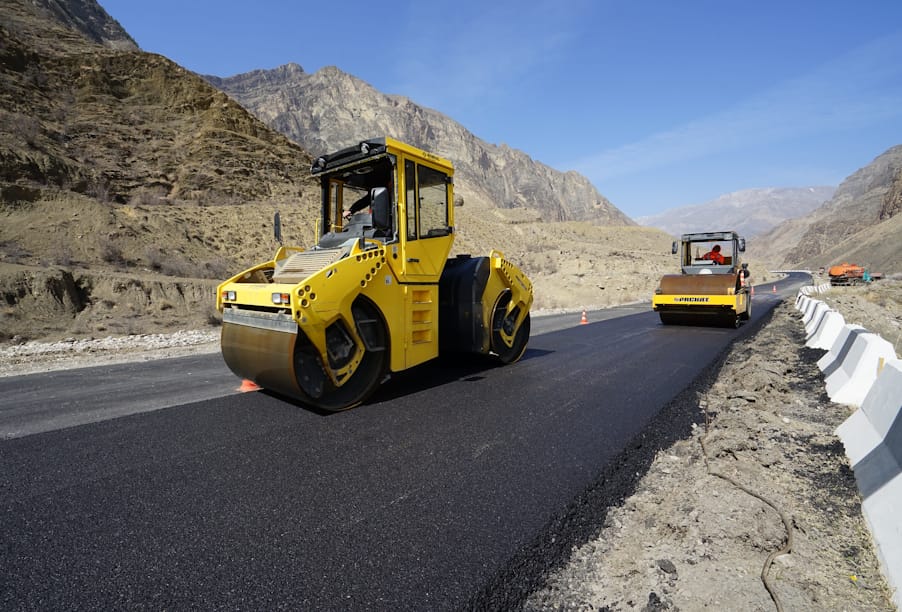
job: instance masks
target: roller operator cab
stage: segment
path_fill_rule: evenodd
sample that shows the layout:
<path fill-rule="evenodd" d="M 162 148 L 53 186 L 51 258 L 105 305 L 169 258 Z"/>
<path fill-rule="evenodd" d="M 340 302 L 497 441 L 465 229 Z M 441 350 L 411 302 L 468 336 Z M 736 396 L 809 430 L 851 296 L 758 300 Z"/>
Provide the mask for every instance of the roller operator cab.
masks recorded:
<path fill-rule="evenodd" d="M 732 231 L 693 233 L 682 235 L 679 242 L 673 242 L 672 253 L 680 255 L 681 273 L 663 276 L 652 300 L 653 310 L 658 311 L 662 324 L 710 324 L 737 327 L 751 316 L 751 292 L 747 264 L 740 263 L 740 254 L 745 251 L 745 240 Z"/>
<path fill-rule="evenodd" d="M 489 355 L 507 364 L 517 361 L 525 351 L 530 332 L 531 282 L 497 250 L 484 257 L 459 256 L 448 260 L 455 232 L 454 221 L 453 166 L 448 160 L 390 138 L 378 138 L 314 159 L 312 172 L 321 182 L 321 218 L 318 244 L 310 249 L 281 246 L 272 260 L 257 265 L 223 282 L 217 290 L 217 307 L 222 314 L 222 354 L 234 374 L 315 408 L 330 411 L 342 410 L 363 402 L 389 375 L 433 359 L 443 352 L 465 352 Z"/>

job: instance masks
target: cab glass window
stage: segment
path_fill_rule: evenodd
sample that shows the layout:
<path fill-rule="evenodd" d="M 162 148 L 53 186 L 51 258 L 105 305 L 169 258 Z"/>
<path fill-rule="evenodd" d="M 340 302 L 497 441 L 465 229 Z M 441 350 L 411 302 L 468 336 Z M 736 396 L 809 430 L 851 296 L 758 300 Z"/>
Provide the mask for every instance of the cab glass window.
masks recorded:
<path fill-rule="evenodd" d="M 437 236 L 447 236 L 450 232 L 448 221 L 448 177 L 443 173 L 408 160 L 405 164 L 405 179 L 407 218 L 407 239 L 412 240 Z"/>
<path fill-rule="evenodd" d="M 418 166 L 419 236 L 424 237 L 449 235 L 448 221 L 448 197 L 447 178 L 445 174 L 424 166 Z"/>
<path fill-rule="evenodd" d="M 417 237 L 417 217 L 416 174 L 416 167 L 413 161 L 406 160 L 405 165 L 406 213 L 407 236 L 408 240 L 415 240 Z"/>

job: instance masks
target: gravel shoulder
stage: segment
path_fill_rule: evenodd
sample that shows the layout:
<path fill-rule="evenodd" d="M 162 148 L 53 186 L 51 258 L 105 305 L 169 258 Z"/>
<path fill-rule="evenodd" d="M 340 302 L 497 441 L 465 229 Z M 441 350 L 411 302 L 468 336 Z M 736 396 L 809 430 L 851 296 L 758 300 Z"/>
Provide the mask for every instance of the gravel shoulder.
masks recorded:
<path fill-rule="evenodd" d="M 124 336 L 110 336 L 103 338 L 70 338 L 53 342 L 33 341 L 0 345 L 0 377 L 7 377 L 59 370 L 183 356 L 187 355 L 216 352 L 220 350 L 218 329 L 205 330 L 183 330 L 168 334 L 143 334 Z"/>

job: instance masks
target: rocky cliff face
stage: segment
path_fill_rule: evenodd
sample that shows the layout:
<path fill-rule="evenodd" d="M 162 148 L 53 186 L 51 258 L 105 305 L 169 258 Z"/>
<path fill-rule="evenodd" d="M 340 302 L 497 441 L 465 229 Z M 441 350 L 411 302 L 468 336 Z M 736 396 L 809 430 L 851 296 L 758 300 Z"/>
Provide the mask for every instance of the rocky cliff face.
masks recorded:
<path fill-rule="evenodd" d="M 795 252 L 797 260 L 808 260 L 826 251 L 838 243 L 879 223 L 884 202 L 893 185 L 893 180 L 902 166 L 902 146 L 897 146 L 885 152 L 868 165 L 849 176 L 838 188 L 833 198 L 812 214 L 812 222 L 802 238 Z"/>
<path fill-rule="evenodd" d="M 158 55 L 100 45 L 75 24 L 32 0 L 1 0 L 0 5 L 0 218 L 0 340 L 153 332 L 216 324 L 212 286 L 251 264 L 271 258 L 278 245 L 272 233 L 273 213 L 280 211 L 286 244 L 306 246 L 316 243 L 319 189 L 309 173 L 311 155 L 195 74 Z M 534 308 L 589 308 L 644 299 L 672 263 L 668 237 L 658 230 L 623 225 L 629 221 L 612 208 L 614 227 L 581 222 L 550 223 L 542 218 L 572 218 L 590 213 L 603 224 L 606 203 L 582 177 L 557 173 L 508 148 L 485 146 L 454 122 L 433 123 L 430 112 L 403 98 L 371 94 L 383 107 L 355 101 L 353 94 L 366 84 L 328 69 L 302 85 L 319 88 L 324 102 L 308 111 L 329 139 L 316 142 L 317 152 L 378 134 L 393 134 L 459 161 L 458 190 L 468 202 L 456 212 L 458 227 L 454 253 L 484 254 L 499 248 L 528 273 L 536 291 Z M 362 136 L 341 131 L 344 123 L 363 125 Z M 526 208 L 547 193 L 556 205 Z M 273 102 L 290 107 L 293 98 L 275 96 Z M 456 151 L 429 144 L 455 141 Z M 62 7 L 88 6 L 87 0 L 73 0 Z M 492 182 L 487 189 L 477 184 L 479 175 Z M 297 119 L 288 112 L 279 115 L 286 123 Z"/>
<path fill-rule="evenodd" d="M 33 0 L 32 5 L 38 9 L 44 11 L 61 25 L 74 31 L 80 32 L 89 40 L 112 49 L 127 50 L 138 50 L 138 45 L 116 20 L 111 17 L 99 6 L 95 0 Z"/>
<path fill-rule="evenodd" d="M 389 135 L 452 160 L 455 165 L 457 191 L 466 201 L 502 209 L 524 208 L 537 210 L 545 221 L 585 220 L 604 225 L 634 225 L 632 221 L 599 193 L 586 178 L 574 172 L 562 173 L 532 159 L 528 155 L 504 145 L 496 146 L 480 140 L 461 125 L 438 112 L 419 106 L 407 98 L 383 94 L 364 82 L 331 66 L 309 75 L 294 63 L 271 70 L 259 70 L 227 78 L 207 77 L 210 82 L 227 93 L 267 123 L 314 153 L 330 151 L 369 137 Z"/>
<path fill-rule="evenodd" d="M 141 202 L 155 204 L 191 201 L 212 204 L 268 198 L 276 194 L 295 198 L 309 180 L 309 154 L 283 136 L 271 130 L 235 102 L 197 76 L 159 55 L 105 48 L 87 39 L 58 18 L 47 16 L 53 8 L 74 18 L 84 12 L 81 21 L 109 25 L 111 19 L 94 19 L 90 7 L 103 12 L 95 2 L 41 2 L 49 9 L 21 0 L 5 0 L 2 10 L 3 25 L 0 35 L 0 202 L 34 201 L 57 192 L 72 192 L 112 203 Z"/>
<path fill-rule="evenodd" d="M 885 197 L 879 215 L 881 221 L 889 219 L 902 212 L 902 169 L 899 169 L 892 181 L 890 188 Z"/>
<path fill-rule="evenodd" d="M 830 200 L 807 216 L 785 222 L 752 242 L 752 252 L 759 256 L 770 255 L 770 261 L 779 262 L 786 266 L 804 266 L 814 268 L 828 266 L 841 260 L 851 261 L 890 273 L 902 270 L 902 238 L 900 218 L 894 216 L 899 211 L 902 188 L 902 145 L 888 150 L 843 181 Z"/>
<path fill-rule="evenodd" d="M 268 126 L 204 80 L 161 56 L 99 44 L 78 25 L 96 24 L 101 39 L 109 41 L 99 5 L 86 1 L 63 2 L 4 0 L 0 4 L 0 303 L 0 340 L 15 335 L 32 338 L 58 328 L 86 333 L 124 329 L 110 324 L 110 320 L 126 316 L 148 331 L 179 309 L 196 312 L 191 324 L 207 324 L 213 308 L 210 289 L 186 291 L 184 278 L 221 279 L 273 254 L 272 219 L 277 206 L 291 223 L 292 240 L 307 239 L 317 213 L 313 205 L 320 194 L 309 176 L 310 154 Z M 124 293 L 96 291 L 107 272 L 128 277 L 148 275 L 144 287 L 169 287 L 152 291 L 154 306 L 128 298 L 134 309 L 126 315 Z M 83 328 L 76 324 L 83 311 L 102 313 Z M 168 291 L 185 296 L 167 304 L 162 296 Z"/>

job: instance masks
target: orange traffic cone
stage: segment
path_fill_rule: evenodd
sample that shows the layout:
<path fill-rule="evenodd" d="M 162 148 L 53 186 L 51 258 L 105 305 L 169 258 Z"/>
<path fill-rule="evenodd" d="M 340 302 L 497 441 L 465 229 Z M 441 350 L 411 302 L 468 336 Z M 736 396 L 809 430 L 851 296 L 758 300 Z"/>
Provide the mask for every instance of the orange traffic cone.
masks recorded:
<path fill-rule="evenodd" d="M 257 384 L 250 380 L 244 379 L 241 384 L 241 386 L 236 390 L 243 393 L 247 392 L 256 391 L 260 389 L 260 388 Z"/>
<path fill-rule="evenodd" d="M 586 311 L 582 311 L 582 315 L 581 317 L 580 324 L 586 324 L 588 323 Z"/>
<path fill-rule="evenodd" d="M 777 292 L 776 290 L 776 286 L 774 285 L 772 289 L 772 293 L 776 293 Z"/>

